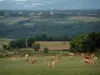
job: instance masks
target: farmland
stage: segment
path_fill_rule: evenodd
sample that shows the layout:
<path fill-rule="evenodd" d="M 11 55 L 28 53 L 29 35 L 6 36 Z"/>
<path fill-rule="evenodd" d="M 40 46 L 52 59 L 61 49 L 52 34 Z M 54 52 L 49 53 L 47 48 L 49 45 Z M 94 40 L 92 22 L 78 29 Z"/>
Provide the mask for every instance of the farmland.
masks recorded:
<path fill-rule="evenodd" d="M 40 50 L 44 50 L 45 46 L 46 47 L 50 50 L 58 50 L 69 49 L 70 45 L 69 42 L 65 42 L 65 45 L 63 41 L 53 41 L 51 42 L 47 41 L 41 42 L 43 41 L 37 43 L 40 43 L 41 47 L 40 46 Z"/>
<path fill-rule="evenodd" d="M 9 25 L 14 24 L 20 21 L 27 20 L 29 18 L 19 17 L 2 17 L 4 18 L 0 18 L 0 23 L 3 23 Z"/>
<path fill-rule="evenodd" d="M 36 43 L 40 43 L 40 50 L 44 50 L 45 46 L 46 47 L 50 50 L 58 50 L 69 49 L 70 45 L 69 42 L 57 41 L 50 41 L 52 42 L 48 41 L 40 41 Z M 12 39 L 8 39 L 0 38 L 0 49 L 4 43 L 9 43 L 11 40 Z"/>
<path fill-rule="evenodd" d="M 25 11 L 12 11 L 8 10 L 10 11 L 3 11 L 6 13 L 5 16 L 0 16 L 0 37 L 14 39 L 19 38 L 23 38 L 29 36 L 39 36 L 43 34 L 44 32 L 49 38 L 49 36 L 52 37 L 69 36 L 67 37 L 72 38 L 78 35 L 83 34 L 87 34 L 91 32 L 100 32 L 100 11 L 98 10 L 73 10 L 57 11 L 28 11 L 29 10 Z M 52 13 L 54 14 L 51 14 Z"/>

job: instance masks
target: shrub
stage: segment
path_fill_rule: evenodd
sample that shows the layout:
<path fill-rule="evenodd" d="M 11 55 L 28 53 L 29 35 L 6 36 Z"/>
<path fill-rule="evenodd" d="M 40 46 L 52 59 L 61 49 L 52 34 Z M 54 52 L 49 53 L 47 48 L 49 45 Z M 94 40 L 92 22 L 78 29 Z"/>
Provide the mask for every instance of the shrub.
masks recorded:
<path fill-rule="evenodd" d="M 44 49 L 44 54 L 48 54 L 49 52 L 48 48 L 46 46 Z"/>
<path fill-rule="evenodd" d="M 4 53 L 0 53 L 0 58 L 4 58 L 5 57 Z"/>
<path fill-rule="evenodd" d="M 7 52 L 6 56 L 9 57 L 15 56 L 14 55 L 14 53 L 12 52 Z"/>
<path fill-rule="evenodd" d="M 2 46 L 5 51 L 7 48 L 7 44 L 4 43 Z"/>
<path fill-rule="evenodd" d="M 32 37 L 28 38 L 27 41 L 28 47 L 32 47 L 32 44 L 35 43 L 35 39 Z"/>
<path fill-rule="evenodd" d="M 32 47 L 35 51 L 39 51 L 40 47 L 40 44 L 38 43 L 33 43 Z"/>
<path fill-rule="evenodd" d="M 20 56 L 25 56 L 25 54 L 28 54 L 29 56 L 33 55 L 33 51 L 31 50 L 20 50 L 19 53 Z"/>

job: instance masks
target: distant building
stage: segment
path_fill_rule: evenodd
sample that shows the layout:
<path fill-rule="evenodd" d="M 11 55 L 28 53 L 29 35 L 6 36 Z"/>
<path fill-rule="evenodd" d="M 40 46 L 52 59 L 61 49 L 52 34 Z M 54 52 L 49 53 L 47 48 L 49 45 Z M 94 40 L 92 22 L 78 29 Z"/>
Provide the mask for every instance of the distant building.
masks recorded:
<path fill-rule="evenodd" d="M 17 13 L 20 15 L 21 15 L 24 13 L 22 12 Z"/>
<path fill-rule="evenodd" d="M 51 15 L 54 15 L 54 12 L 50 12 Z"/>
<path fill-rule="evenodd" d="M 97 16 L 99 14 L 86 14 L 89 16 Z"/>

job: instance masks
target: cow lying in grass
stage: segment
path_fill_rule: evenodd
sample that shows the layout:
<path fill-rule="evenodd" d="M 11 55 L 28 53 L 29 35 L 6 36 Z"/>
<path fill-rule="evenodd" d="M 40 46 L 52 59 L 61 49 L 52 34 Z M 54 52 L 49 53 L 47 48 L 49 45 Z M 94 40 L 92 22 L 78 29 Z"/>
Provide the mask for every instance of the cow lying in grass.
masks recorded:
<path fill-rule="evenodd" d="M 90 56 L 84 56 L 84 59 L 83 59 L 85 63 L 92 64 L 93 64 L 93 62 Z"/>
<path fill-rule="evenodd" d="M 97 57 L 93 54 L 89 54 L 91 55 L 84 55 L 84 59 L 83 59 L 85 63 L 92 64 L 96 63 Z"/>

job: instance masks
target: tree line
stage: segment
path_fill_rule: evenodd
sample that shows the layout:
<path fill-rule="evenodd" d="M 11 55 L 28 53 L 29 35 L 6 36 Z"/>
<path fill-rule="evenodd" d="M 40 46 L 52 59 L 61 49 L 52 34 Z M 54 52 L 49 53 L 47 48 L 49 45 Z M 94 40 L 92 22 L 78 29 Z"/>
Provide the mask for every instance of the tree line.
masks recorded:
<path fill-rule="evenodd" d="M 40 44 L 35 42 L 38 41 L 65 41 L 63 42 L 68 41 L 69 41 L 68 37 L 67 36 L 57 37 L 49 37 L 45 34 L 42 34 L 44 35 L 33 37 L 21 38 L 12 40 L 7 44 L 3 44 L 3 48 L 6 50 L 9 50 L 15 48 L 33 48 L 37 51 L 40 47 Z"/>
<path fill-rule="evenodd" d="M 39 36 L 38 36 L 35 37 L 36 42 L 37 41 L 70 41 L 72 39 L 67 36 L 66 35 L 62 36 L 54 36 L 56 37 L 50 36 L 45 35 L 47 34 L 43 34 Z"/>
<path fill-rule="evenodd" d="M 15 48 L 34 48 L 37 52 L 39 50 L 40 46 L 40 44 L 39 43 L 35 43 L 35 39 L 31 37 L 29 38 L 22 38 L 14 40 L 12 40 L 7 44 L 4 43 L 3 46 L 4 50 L 11 50 Z"/>
<path fill-rule="evenodd" d="M 92 33 L 85 35 L 80 35 L 74 38 L 70 41 L 70 49 L 68 49 L 72 52 L 82 52 L 86 53 L 89 52 L 90 53 L 95 52 L 100 49 L 100 32 L 95 33 L 94 31 L 93 33 Z M 6 49 L 9 50 L 13 48 L 32 48 L 36 51 L 38 51 L 40 48 L 40 44 L 35 42 L 38 41 L 41 39 L 43 41 L 48 41 L 46 35 L 42 36 L 41 38 L 37 38 L 37 39 L 33 37 L 26 38 L 22 38 L 10 41 L 8 45 L 4 44 L 3 43 L 3 47 L 6 51 Z M 45 51 L 49 49 L 46 49 L 48 48 L 44 49 Z M 64 40 L 66 39 L 62 40 L 62 41 L 66 41 Z M 59 41 L 58 38 L 57 40 Z"/>
<path fill-rule="evenodd" d="M 70 47 L 71 45 L 70 50 L 72 52 L 85 52 L 85 53 L 89 52 L 90 53 L 95 52 L 100 49 L 100 32 L 96 33 L 94 32 L 92 33 L 91 33 L 87 35 L 82 35 L 78 36 L 75 38 L 70 42 Z"/>

